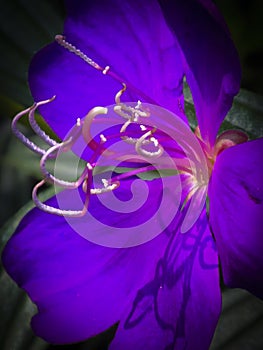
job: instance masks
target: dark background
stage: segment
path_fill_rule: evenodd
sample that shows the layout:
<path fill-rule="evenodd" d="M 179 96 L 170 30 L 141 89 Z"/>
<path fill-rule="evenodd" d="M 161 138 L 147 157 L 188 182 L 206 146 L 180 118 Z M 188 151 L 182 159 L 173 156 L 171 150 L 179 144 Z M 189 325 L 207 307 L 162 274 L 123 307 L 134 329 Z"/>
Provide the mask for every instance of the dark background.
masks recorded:
<path fill-rule="evenodd" d="M 259 94 L 263 95 L 263 36 L 262 38 L 263 30 L 263 0 L 215 0 L 214 2 L 221 11 L 225 18 L 239 53 L 241 61 L 243 73 L 242 87 Z"/>

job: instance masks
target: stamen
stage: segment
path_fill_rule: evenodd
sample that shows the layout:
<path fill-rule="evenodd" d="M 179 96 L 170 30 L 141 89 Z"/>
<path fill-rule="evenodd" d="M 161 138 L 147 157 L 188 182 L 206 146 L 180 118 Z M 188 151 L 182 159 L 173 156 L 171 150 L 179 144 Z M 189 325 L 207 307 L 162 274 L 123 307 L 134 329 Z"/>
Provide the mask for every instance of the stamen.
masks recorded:
<path fill-rule="evenodd" d="M 83 209 L 81 210 L 66 210 L 53 207 L 46 204 L 45 204 L 39 200 L 37 193 L 38 189 L 43 186 L 46 182 L 45 180 L 41 180 L 33 189 L 32 194 L 32 198 L 37 207 L 42 210 L 48 213 L 57 215 L 65 217 L 81 217 L 85 215 L 86 214 L 89 202 L 90 194 L 88 190 L 87 193 Z"/>
<path fill-rule="evenodd" d="M 156 148 L 158 148 L 158 150 L 154 152 L 151 152 L 144 149 L 141 147 L 146 144 L 145 143 L 146 139 L 153 134 L 156 130 L 157 129 L 154 129 L 147 132 L 136 142 L 135 147 L 136 150 L 138 154 L 148 158 L 153 158 L 160 157 L 163 153 L 163 147 L 159 144 L 158 140 L 153 137 L 151 137 L 149 141 L 153 143 Z"/>
<path fill-rule="evenodd" d="M 117 105 L 121 105 L 122 103 L 120 100 L 120 98 L 126 90 L 127 88 L 126 84 L 124 83 L 122 83 L 123 87 L 120 91 L 119 90 L 115 96 L 115 102 Z"/>
<path fill-rule="evenodd" d="M 61 46 L 78 56 L 87 63 L 93 67 L 98 70 L 104 71 L 106 68 L 104 69 L 95 62 L 81 51 L 78 49 L 73 45 L 65 40 L 65 37 L 61 35 L 57 35 L 56 34 L 55 39 Z"/>
<path fill-rule="evenodd" d="M 35 103 L 30 107 L 23 111 L 17 114 L 14 118 L 11 125 L 12 131 L 17 138 L 27 147 L 34 152 L 38 154 L 43 155 L 46 153 L 46 150 L 38 146 L 24 135 L 18 128 L 17 124 L 21 117 L 27 114 L 28 114 L 28 119 L 30 124 L 32 128 L 36 133 L 43 140 L 49 145 L 53 146 L 58 144 L 55 140 L 49 137 L 41 128 L 36 122 L 34 113 L 39 106 L 46 104 L 53 101 L 55 99 L 55 95 L 53 97 L 47 100 L 42 101 Z"/>
<path fill-rule="evenodd" d="M 115 73 L 110 70 L 110 66 L 108 65 L 104 68 L 101 67 L 98 63 L 94 61 L 80 50 L 76 47 L 67 41 L 66 42 L 65 36 L 61 35 L 56 35 L 55 38 L 58 44 L 79 57 L 91 66 L 96 69 L 100 71 L 105 75 L 111 76 L 114 80 L 122 84 L 124 84 L 124 79 Z M 147 102 L 152 104 L 159 105 L 158 103 L 131 84 L 127 82 L 125 82 L 125 84 L 130 90 L 136 92 L 134 93 L 142 97 Z"/>
<path fill-rule="evenodd" d="M 132 121 L 137 122 L 139 117 L 148 117 L 151 115 L 147 112 L 130 106 L 128 106 L 123 103 L 121 103 L 114 107 L 114 112 L 120 116 L 124 118 Z"/>
<path fill-rule="evenodd" d="M 142 103 L 139 99 L 137 102 L 137 106 L 136 104 L 135 109 L 140 109 L 142 107 Z"/>
<path fill-rule="evenodd" d="M 111 185 L 108 181 L 108 185 L 105 186 L 105 183 L 103 183 L 104 187 L 103 188 L 99 188 L 91 189 L 90 192 L 93 196 L 95 194 L 97 195 L 105 193 L 110 192 L 116 189 L 120 186 L 120 183 L 118 182 L 111 183 Z"/>
<path fill-rule="evenodd" d="M 129 144 L 135 144 L 141 139 L 139 138 L 135 138 L 125 135 L 126 136 L 121 136 L 122 140 Z M 131 124 L 132 124 L 132 121 L 128 120 L 128 121 L 124 123 L 120 131 L 121 134 L 126 132 L 127 127 Z M 148 144 L 152 142 L 152 140 L 148 140 L 146 138 L 143 142 L 143 145 Z M 144 126 L 140 125 L 140 127 L 142 131 L 146 131 L 148 129 Z"/>
<path fill-rule="evenodd" d="M 77 122 L 76 123 L 79 128 L 81 125 L 81 119 L 79 118 L 77 118 Z"/>
<path fill-rule="evenodd" d="M 115 101 L 117 105 L 117 106 L 114 107 L 114 112 L 120 116 L 130 121 L 137 122 L 139 117 L 148 117 L 151 115 L 147 111 L 141 110 L 142 104 L 139 100 L 136 105 L 134 109 L 134 107 L 128 106 L 123 103 L 122 103 L 120 99 L 122 95 L 126 90 L 126 84 L 122 82 L 123 87 L 115 96 Z"/>
<path fill-rule="evenodd" d="M 26 137 L 18 128 L 17 124 L 18 122 L 21 118 L 23 116 L 30 112 L 35 106 L 35 103 L 34 105 L 19 113 L 15 116 L 12 122 L 11 127 L 12 131 L 17 138 L 27 147 L 34 152 L 38 154 L 43 155 L 46 153 L 46 150 L 38 146 L 33 142 Z"/>
<path fill-rule="evenodd" d="M 84 139 L 86 143 L 92 150 L 96 150 L 100 145 L 92 138 L 90 131 L 92 123 L 94 119 L 97 115 L 103 114 L 107 114 L 108 110 L 107 108 L 101 107 L 94 107 L 94 108 L 90 110 L 88 114 L 84 117 L 84 120 L 82 130 L 82 134 Z"/>
<path fill-rule="evenodd" d="M 91 186 L 89 187 L 87 187 L 87 181 L 84 181 L 82 187 L 83 191 L 86 193 L 89 191 L 91 195 L 96 195 L 112 191 L 118 188 L 120 184 L 119 181 L 112 182 L 105 179 L 102 179 L 102 182 L 104 187 L 102 188 L 96 188 L 92 189 Z M 87 168 L 89 171 L 90 184 L 91 184 L 91 180 L 92 176 L 93 168 L 90 163 L 87 163 Z"/>
<path fill-rule="evenodd" d="M 45 154 L 42 157 L 40 161 L 40 169 L 45 178 L 45 180 L 52 183 L 64 188 L 71 189 L 72 189 L 76 188 L 80 186 L 87 176 L 87 171 L 86 167 L 77 181 L 73 182 L 62 180 L 56 177 L 49 172 L 46 168 L 46 162 L 52 155 L 52 153 L 66 152 L 70 150 L 74 143 L 75 143 L 81 132 L 81 126 L 78 122 L 73 129 L 71 133 L 71 136 L 65 141 L 61 143 L 55 145 L 47 150 Z"/>
<path fill-rule="evenodd" d="M 163 148 L 159 144 L 158 140 L 152 136 L 149 140 L 146 139 L 150 136 L 156 131 L 156 128 L 145 133 L 142 137 L 138 138 L 134 138 L 126 136 L 121 136 L 122 139 L 129 144 L 135 144 L 135 148 L 138 154 L 148 158 L 153 158 L 161 156 L 163 152 Z M 117 105 L 114 108 L 115 113 L 127 119 L 128 119 L 121 128 L 120 133 L 125 133 L 128 126 L 133 122 L 137 123 L 139 117 L 149 117 L 150 113 L 140 109 L 143 106 L 139 100 L 135 108 L 130 106 L 126 106 L 120 99 L 123 93 L 126 89 L 126 85 L 124 83 L 123 88 L 117 93 L 115 97 L 115 101 Z M 144 145 L 148 144 L 153 143 L 156 148 L 159 149 L 155 152 L 151 152 L 146 150 L 141 147 Z M 146 131 L 147 127 L 141 124 L 140 127 L 142 131 Z"/>
<path fill-rule="evenodd" d="M 135 144 L 138 140 L 138 138 L 134 138 L 127 136 L 121 136 L 121 139 L 127 143 L 130 144 Z M 120 131 L 121 134 L 126 132 L 127 127 L 131 124 L 131 121 L 129 120 L 125 122 L 121 128 Z"/>
<path fill-rule="evenodd" d="M 35 119 L 35 114 L 34 116 L 35 111 L 39 106 L 44 105 L 48 103 L 53 101 L 55 98 L 55 96 L 53 96 L 53 97 L 47 100 L 35 103 L 29 112 L 29 117 L 28 115 L 29 122 L 32 128 L 38 136 L 45 141 L 48 145 L 53 146 L 57 144 L 57 142 L 53 139 L 48 136 L 41 128 L 37 123 Z"/>
<path fill-rule="evenodd" d="M 106 66 L 103 71 L 102 73 L 106 75 L 108 72 L 110 68 L 109 66 Z"/>
<path fill-rule="evenodd" d="M 101 143 L 105 143 L 107 140 L 107 139 L 102 133 L 100 136 Z"/>

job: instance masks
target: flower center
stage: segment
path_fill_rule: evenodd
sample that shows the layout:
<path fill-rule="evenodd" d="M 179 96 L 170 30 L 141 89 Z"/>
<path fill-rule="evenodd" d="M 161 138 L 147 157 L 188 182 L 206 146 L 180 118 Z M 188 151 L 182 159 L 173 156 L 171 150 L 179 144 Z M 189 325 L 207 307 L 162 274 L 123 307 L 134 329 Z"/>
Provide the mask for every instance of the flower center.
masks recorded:
<path fill-rule="evenodd" d="M 199 127 L 197 126 L 195 130 L 195 134 L 197 138 L 198 138 L 206 156 L 208 169 L 209 171 L 209 177 L 211 176 L 217 157 L 226 149 L 231 147 L 248 141 L 248 135 L 244 132 L 242 130 L 230 129 L 223 132 L 217 137 L 215 144 L 212 148 L 207 146 L 202 139 Z"/>

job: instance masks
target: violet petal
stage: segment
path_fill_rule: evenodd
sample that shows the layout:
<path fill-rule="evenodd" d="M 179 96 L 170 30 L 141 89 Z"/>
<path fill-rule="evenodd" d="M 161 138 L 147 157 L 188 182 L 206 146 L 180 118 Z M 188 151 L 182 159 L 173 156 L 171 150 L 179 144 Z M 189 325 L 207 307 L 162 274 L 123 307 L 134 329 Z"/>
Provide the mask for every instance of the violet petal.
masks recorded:
<path fill-rule="evenodd" d="M 149 0 L 143 2 L 114 0 L 108 1 L 89 1 L 79 0 L 66 2 L 68 16 L 65 23 L 64 32 L 66 39 L 81 50 L 104 68 L 109 65 L 110 69 L 122 77 L 157 103 L 170 110 L 180 113 L 179 102 L 183 105 L 182 84 L 183 75 L 180 52 L 173 36 L 164 19 L 158 2 Z M 76 122 L 76 118 L 85 116 L 92 107 L 103 106 L 114 104 L 114 96 L 123 87 L 106 74 L 106 76 L 57 44 L 53 43 L 37 53 L 31 64 L 29 72 L 29 82 L 33 97 L 37 101 L 49 98 L 56 94 L 56 100 L 41 108 L 41 112 L 47 122 L 60 137 L 64 137 L 66 133 Z M 122 100 L 135 101 L 144 99 L 129 88 Z"/>
<path fill-rule="evenodd" d="M 235 287 L 244 288 L 258 296 L 263 298 L 263 282 L 262 278 L 263 264 L 263 157 L 262 149 L 263 148 L 263 138 L 228 148 L 221 153 L 216 161 L 209 190 L 210 202 L 210 221 L 215 237 L 221 262 L 224 281 L 230 287 Z"/>
<path fill-rule="evenodd" d="M 168 23 L 175 35 L 180 46 L 184 60 L 184 70 L 186 74 L 187 81 L 191 89 L 201 134 L 204 140 L 209 142 L 213 145 L 221 123 L 232 104 L 233 98 L 240 88 L 241 69 L 237 52 L 225 24 L 224 20 L 215 6 L 211 1 L 203 0 L 176 0 L 174 1 L 159 1 Z"/>
<path fill-rule="evenodd" d="M 164 255 L 159 261 L 156 267 L 154 278 L 149 280 L 139 291 L 135 292 L 133 304 L 127 308 L 110 348 L 112 350 L 130 350 L 134 349 L 141 350 L 147 349 L 152 350 L 194 350 L 198 349 L 208 350 L 221 310 L 221 300 L 219 284 L 219 276 L 217 252 L 209 229 L 205 209 L 192 230 L 182 235 L 178 231 L 168 246 Z M 171 228 L 177 230 L 176 226 Z"/>
<path fill-rule="evenodd" d="M 123 311 L 138 288 L 154 277 L 154 271 L 157 263 L 163 254 L 169 238 L 168 234 L 163 233 L 147 243 L 127 249 L 109 248 L 94 244 L 84 239 L 70 227 L 68 223 L 63 217 L 53 216 L 37 209 L 33 209 L 22 221 L 14 234 L 5 247 L 3 254 L 3 263 L 6 270 L 19 286 L 26 290 L 32 300 L 38 307 L 39 313 L 32 319 L 32 327 L 37 335 L 52 343 L 69 343 L 84 340 L 101 332 L 120 320 Z M 114 226 L 117 222 L 123 228 L 129 225 L 135 229 L 145 216 L 149 220 L 148 213 L 159 209 L 159 190 L 158 180 L 147 182 L 152 194 L 148 210 L 144 208 L 133 214 L 127 214 L 123 221 L 119 220 L 121 214 L 112 212 L 109 217 L 98 204 L 97 196 L 91 196 L 90 204 L 94 212 L 105 220 L 105 224 Z M 120 199 L 126 199 L 130 196 L 128 188 L 120 186 L 116 191 Z M 95 232 L 100 223 L 98 218 L 97 224 L 87 225 L 86 229 Z M 54 197 L 48 201 L 49 205 L 57 206 L 56 198 Z M 160 214 L 160 225 L 163 225 L 162 217 L 166 216 L 168 208 Z M 154 220 L 153 225 L 159 224 Z"/>

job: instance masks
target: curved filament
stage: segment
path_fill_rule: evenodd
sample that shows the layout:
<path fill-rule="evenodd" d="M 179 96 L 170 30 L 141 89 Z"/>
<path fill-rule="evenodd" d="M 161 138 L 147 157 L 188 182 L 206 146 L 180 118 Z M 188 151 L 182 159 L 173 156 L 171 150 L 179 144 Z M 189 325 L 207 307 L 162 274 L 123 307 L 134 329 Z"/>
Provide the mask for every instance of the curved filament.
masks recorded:
<path fill-rule="evenodd" d="M 38 124 L 35 119 L 35 115 L 34 114 L 36 110 L 39 106 L 44 105 L 48 103 L 53 101 L 55 98 L 55 96 L 53 96 L 53 97 L 47 100 L 38 102 L 33 105 L 29 112 L 28 118 L 29 120 L 29 122 L 32 128 L 39 137 L 45 141 L 48 145 L 53 146 L 57 144 L 57 141 L 56 141 L 47 135 L 41 128 Z"/>
<path fill-rule="evenodd" d="M 45 154 L 46 150 L 38 146 L 32 141 L 25 136 L 18 128 L 17 124 L 21 117 L 25 115 L 31 111 L 34 108 L 35 104 L 34 105 L 19 113 L 15 116 L 12 122 L 11 127 L 13 134 L 28 148 L 34 152 L 38 154 L 43 155 Z"/>
<path fill-rule="evenodd" d="M 163 148 L 159 143 L 157 139 L 151 136 L 155 131 L 155 129 L 154 129 L 147 132 L 136 142 L 135 147 L 136 150 L 138 154 L 146 157 L 153 158 L 160 157 L 163 153 Z M 145 141 L 151 141 L 157 149 L 157 151 L 153 152 L 148 151 L 142 148 L 145 143 Z M 148 140 L 147 139 L 149 137 L 151 138 Z"/>
<path fill-rule="evenodd" d="M 35 103 L 30 107 L 19 113 L 15 116 L 12 122 L 11 127 L 13 134 L 28 148 L 34 152 L 40 155 L 45 155 L 46 151 L 46 150 L 42 148 L 37 145 L 23 134 L 19 129 L 17 124 L 20 119 L 25 115 L 28 114 L 28 119 L 30 124 L 32 128 L 35 132 L 41 139 L 45 141 L 47 145 L 49 145 L 53 146 L 58 144 L 55 140 L 49 137 L 41 128 L 36 122 L 34 113 L 39 106 L 46 104 L 54 100 L 55 96 L 54 96 L 50 99 L 46 100 Z"/>
<path fill-rule="evenodd" d="M 96 62 L 89 57 L 79 49 L 75 46 L 67 41 L 66 40 L 65 36 L 61 35 L 56 35 L 55 38 L 56 42 L 67 50 L 79 57 L 83 60 L 88 64 L 99 71 L 101 71 L 104 75 L 108 75 L 116 81 L 124 85 L 124 79 L 117 74 L 111 70 L 109 65 L 103 68 Z M 125 82 L 125 84 L 129 89 L 149 103 L 153 104 L 158 105 L 158 103 L 144 93 L 128 82 Z"/>
<path fill-rule="evenodd" d="M 86 177 L 87 175 L 87 168 L 84 169 L 78 180 L 73 182 L 62 180 L 56 177 L 49 172 L 46 168 L 46 162 L 50 157 L 51 159 L 54 152 L 56 154 L 69 151 L 78 138 L 81 132 L 81 125 L 78 119 L 77 125 L 76 124 L 67 140 L 61 143 L 55 145 L 48 149 L 42 157 L 40 161 L 40 169 L 45 178 L 46 181 L 53 183 L 61 187 L 69 189 L 74 189 L 80 186 Z"/>
<path fill-rule="evenodd" d="M 56 208 L 48 205 L 40 201 L 37 194 L 39 188 L 43 186 L 46 182 L 45 180 L 41 180 L 33 189 L 32 194 L 32 198 L 37 207 L 42 210 L 48 213 L 57 215 L 65 217 L 81 217 L 85 215 L 87 211 L 88 206 L 90 197 L 90 193 L 88 190 L 87 192 L 83 208 L 82 210 L 68 210 Z"/>

